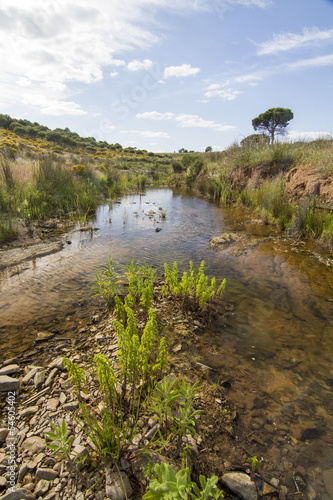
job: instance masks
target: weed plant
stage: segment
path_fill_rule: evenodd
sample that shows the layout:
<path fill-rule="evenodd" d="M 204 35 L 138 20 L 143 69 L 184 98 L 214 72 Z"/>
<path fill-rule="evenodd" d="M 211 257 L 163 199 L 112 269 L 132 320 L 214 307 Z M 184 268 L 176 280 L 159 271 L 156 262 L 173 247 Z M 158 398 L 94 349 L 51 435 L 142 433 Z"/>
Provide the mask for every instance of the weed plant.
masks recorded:
<path fill-rule="evenodd" d="M 170 464 L 161 463 L 154 466 L 152 470 L 152 476 L 146 492 L 142 499 L 147 500 L 185 500 L 196 499 L 200 500 L 217 499 L 223 496 L 221 491 L 217 488 L 218 477 L 213 475 L 208 481 L 202 474 L 199 479 L 201 490 L 198 485 L 191 481 L 190 472 L 190 468 L 182 469 L 175 473 Z"/>
<path fill-rule="evenodd" d="M 180 280 L 178 273 L 178 265 L 175 261 L 171 270 L 168 264 L 164 264 L 165 276 L 165 284 L 162 290 L 162 295 L 167 295 L 168 293 L 180 299 L 183 307 L 186 309 L 191 305 L 197 308 L 200 308 L 203 313 L 210 307 L 214 298 L 223 295 L 227 281 L 224 279 L 221 284 L 217 287 L 216 277 L 212 278 L 209 285 L 209 278 L 204 274 L 205 263 L 203 260 L 200 265 L 197 273 L 195 272 L 193 262 L 190 262 L 190 272 L 184 272 L 182 277 Z"/>
<path fill-rule="evenodd" d="M 100 270 L 96 269 L 96 280 L 92 283 L 91 292 L 93 293 L 92 297 L 102 297 L 106 302 L 109 308 L 114 304 L 116 295 L 120 292 L 120 284 L 122 281 L 119 273 L 113 264 L 113 259 L 109 257 L 107 265 L 102 266 Z"/>

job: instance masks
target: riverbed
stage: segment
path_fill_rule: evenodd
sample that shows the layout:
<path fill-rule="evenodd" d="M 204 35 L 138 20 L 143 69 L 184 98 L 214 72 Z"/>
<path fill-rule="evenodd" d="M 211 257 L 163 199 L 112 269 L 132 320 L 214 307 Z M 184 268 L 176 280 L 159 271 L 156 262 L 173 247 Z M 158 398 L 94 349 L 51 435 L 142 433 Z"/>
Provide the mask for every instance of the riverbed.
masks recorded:
<path fill-rule="evenodd" d="M 333 467 L 333 279 L 332 256 L 305 242 L 295 242 L 251 213 L 235 207 L 224 208 L 202 199 L 168 189 L 148 190 L 144 195 L 129 195 L 111 204 L 99 207 L 94 218 L 83 225 L 77 224 L 68 232 L 54 238 L 62 243 L 60 251 L 24 262 L 2 272 L 0 276 L 0 337 L 2 356 L 6 358 L 32 348 L 36 333 L 41 330 L 70 333 L 73 317 L 84 322 L 94 302 L 90 298 L 90 290 L 96 269 L 111 257 L 120 270 L 132 259 L 153 265 L 162 273 L 164 263 L 178 262 L 180 271 L 187 270 L 190 259 L 197 267 L 203 259 L 206 264 L 206 273 L 220 280 L 227 278 L 226 300 L 229 312 L 211 328 L 206 329 L 198 336 L 197 347 L 202 361 L 216 370 L 229 389 L 228 395 L 242 415 L 236 439 L 247 442 L 253 452 L 288 475 L 299 465 L 305 468 L 308 480 L 316 492 L 324 492 L 321 476 L 322 471 Z M 237 235 L 227 244 L 208 249 L 210 239 L 223 234 Z"/>

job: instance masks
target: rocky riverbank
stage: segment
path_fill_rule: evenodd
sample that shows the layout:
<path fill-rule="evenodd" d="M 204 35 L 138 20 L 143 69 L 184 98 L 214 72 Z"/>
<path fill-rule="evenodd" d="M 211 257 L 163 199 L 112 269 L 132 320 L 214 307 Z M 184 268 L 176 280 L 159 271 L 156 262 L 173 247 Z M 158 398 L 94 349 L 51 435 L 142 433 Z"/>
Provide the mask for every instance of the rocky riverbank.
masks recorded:
<path fill-rule="evenodd" d="M 113 315 L 100 306 L 85 325 L 80 324 L 69 338 L 60 336 L 51 331 L 39 332 L 32 350 L 2 363 L 0 370 L 0 390 L 2 419 L 0 423 L 0 490 L 3 500 L 35 499 L 52 500 L 101 500 L 109 498 L 120 500 L 127 498 L 141 499 L 147 484 L 142 467 L 150 461 L 167 461 L 177 470 L 181 464 L 172 435 L 169 444 L 162 452 L 152 439 L 159 427 L 152 411 L 140 415 L 138 430 L 126 452 L 116 465 L 101 459 L 94 444 L 77 420 L 80 397 L 91 403 L 93 396 L 98 398 L 98 385 L 91 372 L 93 357 L 98 353 L 106 355 L 117 367 L 118 345 Z M 316 493 L 306 482 L 306 472 L 301 466 L 294 471 L 295 488 L 285 486 L 277 465 L 276 469 L 262 457 L 257 457 L 262 468 L 251 472 L 252 451 L 243 443 L 238 442 L 236 427 L 242 418 L 228 399 L 229 382 L 221 379 L 217 371 L 205 365 L 198 355 L 197 346 L 201 336 L 214 328 L 214 323 L 204 324 L 201 316 L 194 311 L 183 311 L 172 297 L 162 298 L 160 294 L 161 286 L 160 282 L 155 285 L 154 307 L 167 340 L 169 355 L 169 377 L 188 380 L 191 384 L 198 381 L 201 388 L 194 407 L 202 412 L 196 423 L 196 435 L 184 438 L 189 449 L 194 480 L 201 474 L 210 477 L 213 473 L 219 477 L 219 486 L 224 489 L 227 497 L 255 500 L 259 497 L 284 499 L 288 493 L 305 495 L 310 500 L 316 499 Z M 51 441 L 46 433 L 53 431 L 52 425 L 60 426 L 63 419 L 67 422 L 67 436 L 73 436 L 70 461 L 55 457 L 47 446 Z M 87 373 L 88 391 L 78 395 L 63 363 L 64 355 L 76 363 Z M 328 469 L 324 478 L 327 491 L 331 494 L 331 477 Z M 15 416 L 16 427 L 9 425 Z M 11 469 L 11 459 L 15 468 Z"/>

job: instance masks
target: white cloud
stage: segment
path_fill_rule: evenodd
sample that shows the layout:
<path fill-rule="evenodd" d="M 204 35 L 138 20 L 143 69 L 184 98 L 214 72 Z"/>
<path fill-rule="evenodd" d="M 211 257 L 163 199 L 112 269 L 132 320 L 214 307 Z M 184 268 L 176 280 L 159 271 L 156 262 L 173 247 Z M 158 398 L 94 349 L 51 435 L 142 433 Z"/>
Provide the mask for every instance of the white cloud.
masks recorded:
<path fill-rule="evenodd" d="M 333 134 L 331 133 L 326 132 L 322 131 L 312 131 L 308 132 L 300 131 L 290 131 L 286 134 L 285 138 L 295 141 L 300 140 L 313 140 L 325 138 L 323 139 L 329 139 L 333 138 Z"/>
<path fill-rule="evenodd" d="M 197 115 L 187 114 L 180 114 L 176 115 L 170 112 L 160 113 L 156 111 L 151 112 L 147 112 L 140 114 L 135 115 L 139 118 L 149 118 L 155 120 L 169 120 L 171 119 L 178 123 L 179 127 L 192 127 L 209 128 L 214 129 L 220 131 L 224 131 L 236 128 L 234 126 L 218 124 L 213 121 L 203 119 Z"/>
<path fill-rule="evenodd" d="M 71 101 L 62 101 L 54 99 L 49 99 L 43 95 L 39 95 L 25 94 L 23 97 L 22 102 L 28 106 L 32 106 L 39 107 L 42 114 L 57 116 L 62 115 L 79 115 L 88 114 L 83 110 L 81 109 L 79 104 Z"/>
<path fill-rule="evenodd" d="M 110 73 L 110 77 L 115 77 L 119 75 L 119 72 L 115 71 L 113 71 Z"/>
<path fill-rule="evenodd" d="M 155 111 L 151 111 L 153 112 L 148 112 L 140 113 L 135 116 L 138 118 L 147 118 L 151 119 L 156 120 L 170 119 L 174 117 L 174 113 L 169 112 L 163 113 L 162 113 Z"/>
<path fill-rule="evenodd" d="M 231 101 L 237 98 L 239 94 L 243 92 L 238 90 L 230 88 L 225 89 L 220 87 L 222 86 L 218 84 L 211 84 L 207 89 L 207 90 L 204 95 L 209 98 L 213 97 L 217 97 L 224 101 Z"/>
<path fill-rule="evenodd" d="M 209 128 L 214 129 L 218 131 L 224 131 L 236 128 L 229 125 L 223 125 L 210 120 L 206 120 L 202 118 L 197 115 L 185 114 L 179 114 L 175 119 L 179 124 L 180 127 L 192 127 Z"/>
<path fill-rule="evenodd" d="M 146 70 L 152 68 L 153 64 L 152 60 L 146 59 L 143 61 L 134 60 L 128 63 L 127 68 L 130 71 L 135 71 Z"/>
<path fill-rule="evenodd" d="M 163 77 L 166 79 L 166 78 L 175 77 L 186 77 L 193 76 L 200 72 L 200 68 L 195 68 L 190 65 L 191 64 L 183 64 L 180 66 L 170 66 L 165 68 Z"/>
<path fill-rule="evenodd" d="M 333 39 L 333 29 L 325 30 L 320 30 L 316 27 L 310 28 L 312 29 L 305 28 L 302 34 L 289 33 L 275 34 L 273 35 L 273 39 L 264 42 L 258 45 L 258 55 L 268 55 L 286 51 L 301 47 L 315 44 Z"/>
<path fill-rule="evenodd" d="M 146 130 L 148 131 L 134 130 L 123 130 L 125 131 L 121 131 L 121 133 L 126 133 L 137 134 L 144 137 L 151 138 L 170 138 L 169 134 L 165 132 L 161 131 L 152 131 Z"/>
<path fill-rule="evenodd" d="M 285 65 L 285 69 L 290 70 L 294 70 L 315 67 L 328 66 L 333 65 L 333 53 L 324 56 L 320 56 L 312 58 L 307 59 L 303 59 L 287 65 Z"/>

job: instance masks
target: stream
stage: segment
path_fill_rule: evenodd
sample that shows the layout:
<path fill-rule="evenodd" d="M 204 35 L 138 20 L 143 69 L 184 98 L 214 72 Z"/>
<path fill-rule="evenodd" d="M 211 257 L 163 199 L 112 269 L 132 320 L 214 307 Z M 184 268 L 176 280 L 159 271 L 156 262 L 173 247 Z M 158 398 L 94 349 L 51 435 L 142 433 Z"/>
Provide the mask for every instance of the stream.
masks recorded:
<path fill-rule="evenodd" d="M 109 255 L 120 268 L 133 259 L 155 266 L 162 272 L 164 261 L 171 265 L 176 259 L 180 272 L 187 269 L 191 259 L 197 268 L 203 259 L 206 264 L 206 274 L 227 280 L 226 299 L 230 310 L 213 332 L 207 328 L 198 340 L 197 345 L 202 362 L 216 369 L 229 386 L 228 395 L 241 416 L 242 424 L 238 429 L 236 439 L 243 442 L 244 438 L 257 458 L 262 457 L 272 469 L 288 475 L 299 465 L 305 468 L 308 482 L 318 495 L 327 498 L 321 472 L 333 467 L 333 258 L 312 244 L 290 239 L 276 229 L 264 224 L 251 213 L 235 207 L 222 208 L 206 200 L 168 189 L 147 190 L 146 195 L 127 195 L 111 205 L 100 206 L 93 220 L 87 222 L 88 230 L 81 231 L 79 223 L 60 237 L 64 245 L 61 251 L 23 263 L 0 272 L 0 334 L 1 358 L 7 358 L 32 348 L 36 331 L 57 329 L 70 332 L 72 318 L 87 318 L 91 307 L 90 284 L 94 279 L 96 267 L 106 264 Z M 210 239 L 223 233 L 237 235 L 236 239 L 215 249 L 207 248 Z"/>

